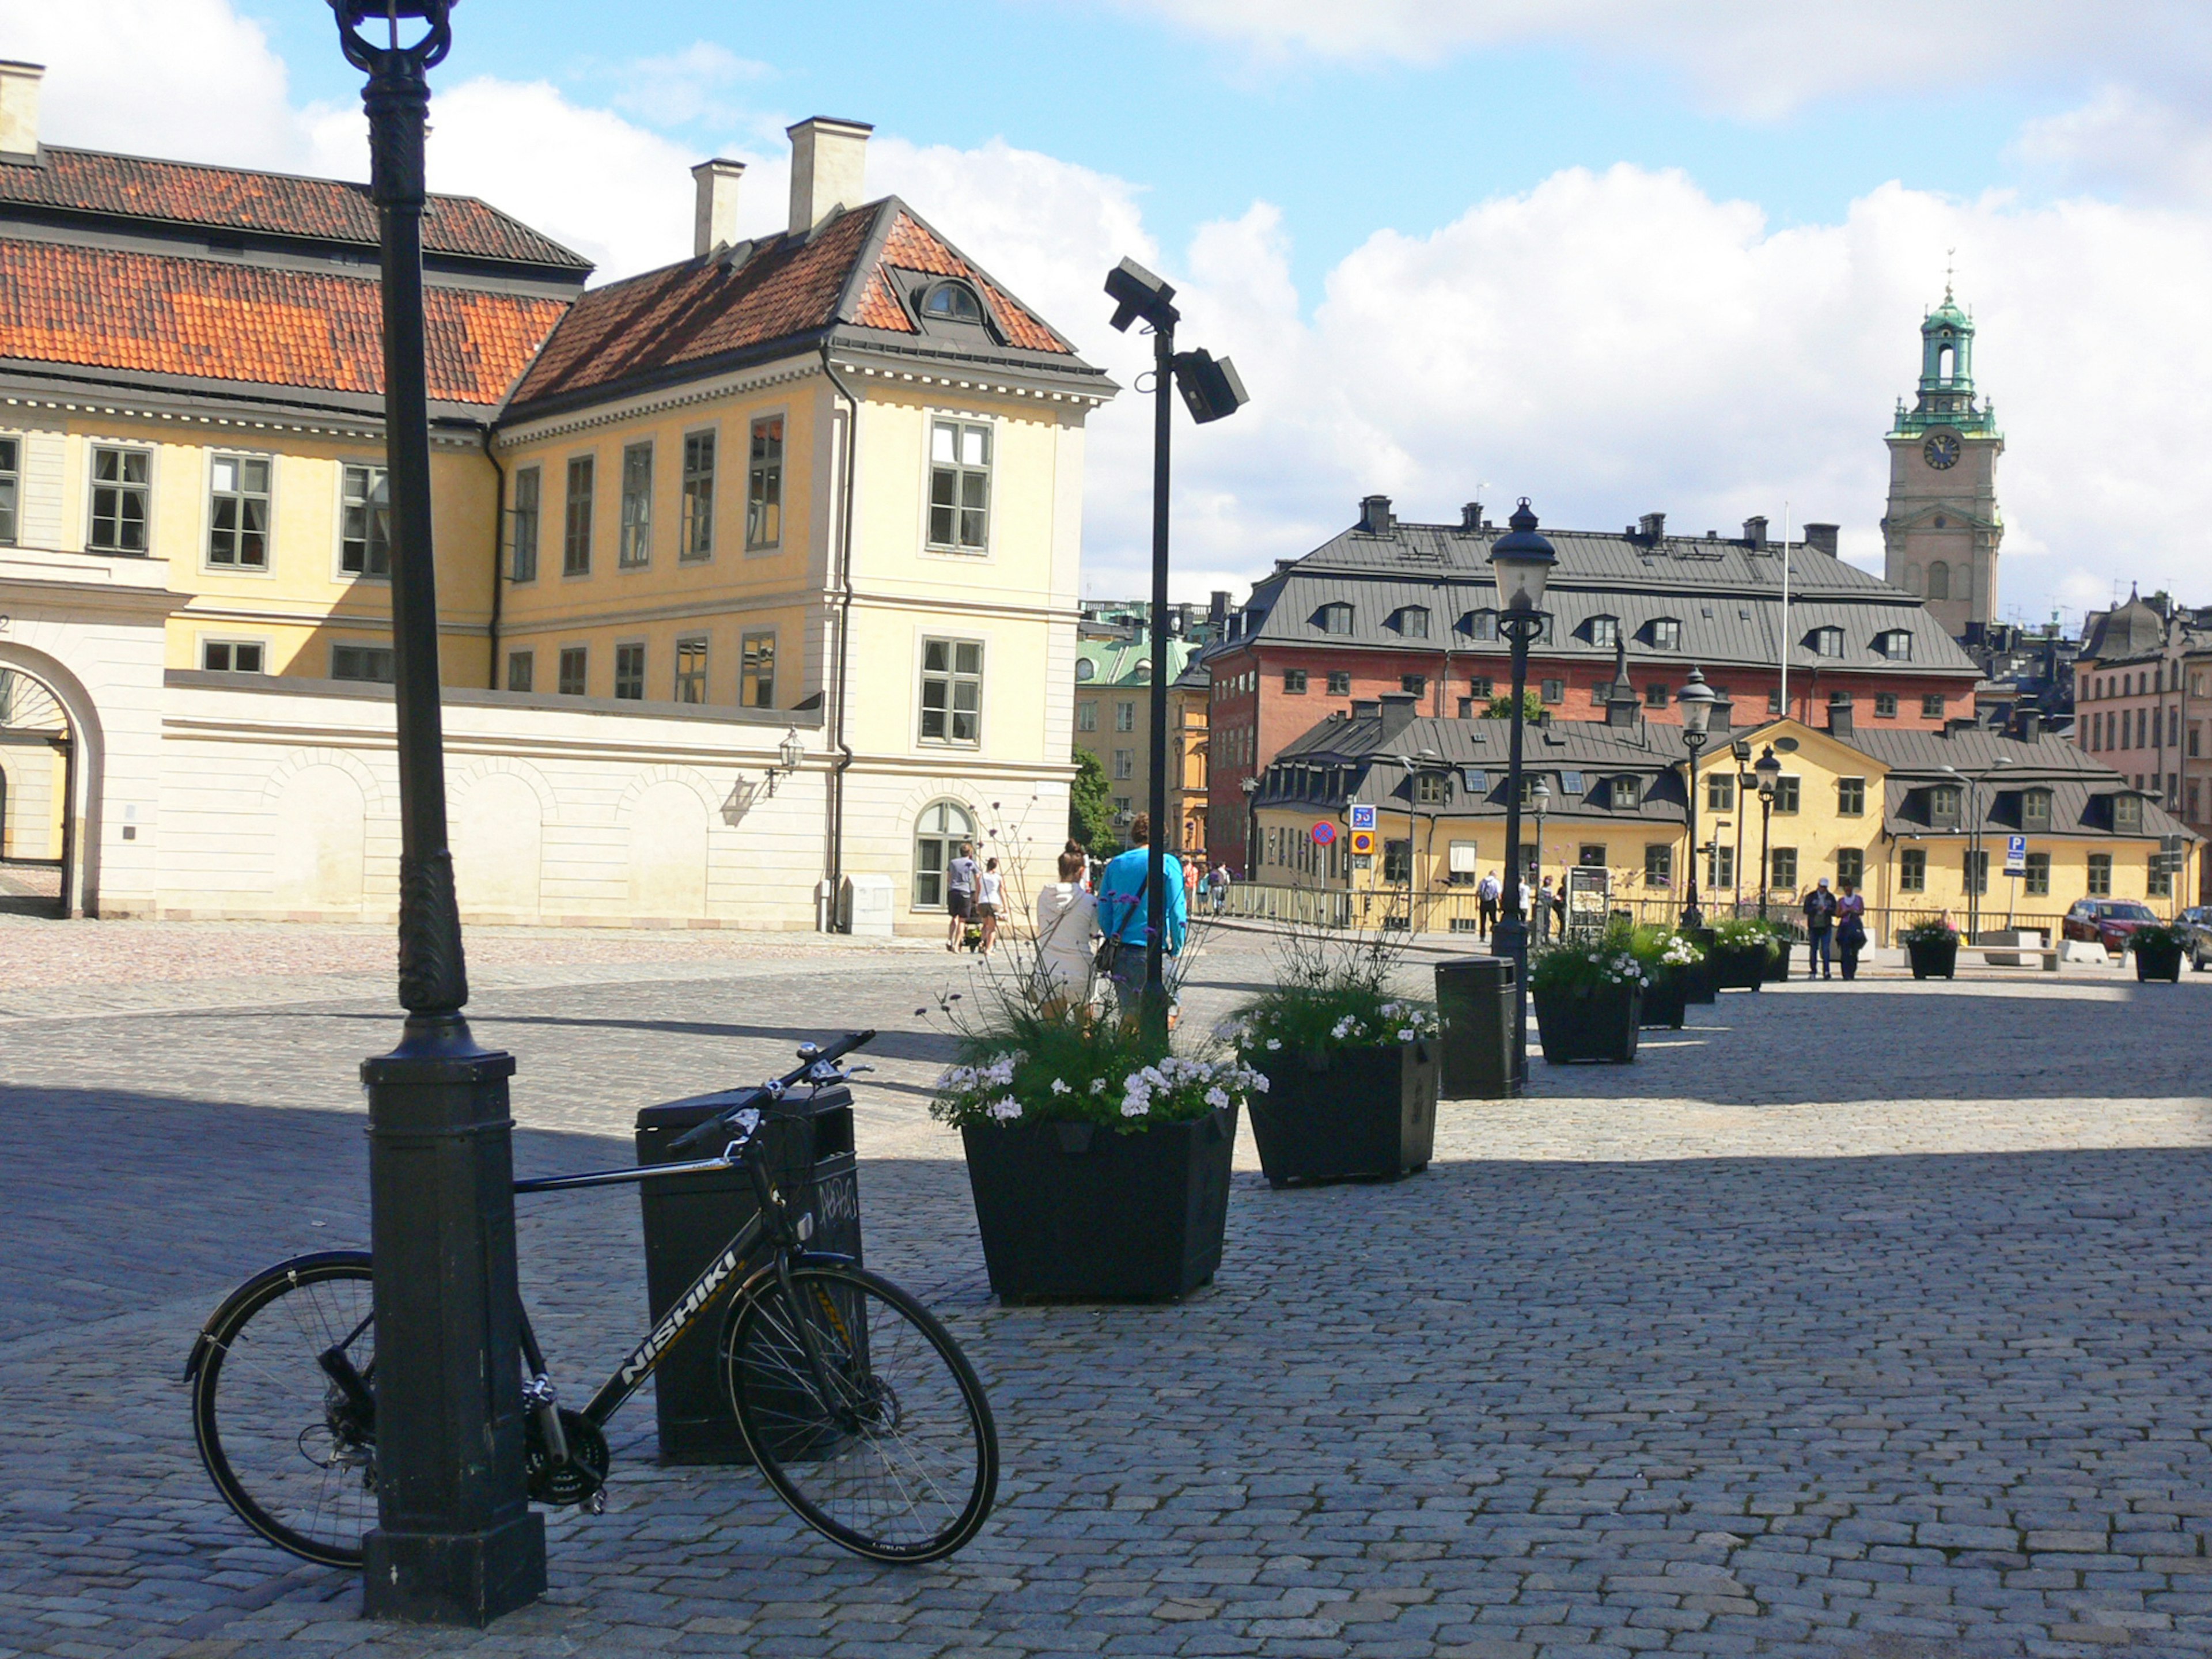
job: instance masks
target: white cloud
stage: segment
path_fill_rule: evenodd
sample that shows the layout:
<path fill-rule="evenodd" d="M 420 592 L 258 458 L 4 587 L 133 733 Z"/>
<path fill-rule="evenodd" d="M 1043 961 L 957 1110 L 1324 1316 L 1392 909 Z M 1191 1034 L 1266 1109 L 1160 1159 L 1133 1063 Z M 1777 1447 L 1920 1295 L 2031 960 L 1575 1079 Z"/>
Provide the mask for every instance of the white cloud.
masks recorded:
<path fill-rule="evenodd" d="M 637 60 L 616 70 L 622 89 L 614 100 L 618 109 L 663 127 L 708 122 L 728 129 L 746 120 L 749 112 L 730 96 L 737 88 L 769 78 L 772 72 L 768 64 L 741 58 L 714 42 L 701 40 L 677 53 Z"/>
<path fill-rule="evenodd" d="M 2065 190 L 2091 191 L 2124 201 L 2212 205 L 2212 131 L 2203 112 L 2189 110 L 2131 87 L 2113 84 L 2103 87 L 2075 109 L 2027 122 L 2012 149 L 2013 159 Z"/>

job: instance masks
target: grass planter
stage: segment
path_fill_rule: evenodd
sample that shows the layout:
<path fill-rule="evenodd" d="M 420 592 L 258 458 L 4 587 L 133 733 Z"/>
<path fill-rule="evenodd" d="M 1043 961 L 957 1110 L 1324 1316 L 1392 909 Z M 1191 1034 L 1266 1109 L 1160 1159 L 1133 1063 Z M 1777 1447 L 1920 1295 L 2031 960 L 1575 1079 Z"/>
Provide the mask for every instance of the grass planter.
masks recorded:
<path fill-rule="evenodd" d="M 1417 1041 L 1407 1043 L 1267 1056 L 1268 1090 L 1249 1099 L 1251 1126 L 1265 1176 L 1276 1189 L 1293 1182 L 1325 1182 L 1358 1179 L 1393 1180 L 1425 1169 L 1432 1158 L 1441 1055 L 1435 1042 Z"/>
<path fill-rule="evenodd" d="M 1582 1061 L 1623 1064 L 1633 1062 L 1638 1048 L 1643 990 L 1632 983 L 1578 992 L 1535 987 L 1534 996 L 1544 1058 L 1549 1065 Z"/>
<path fill-rule="evenodd" d="M 1935 978 L 1954 979 L 1959 945 L 1955 936 L 1947 939 L 1906 939 L 1905 945 L 1912 975 L 1915 980 Z"/>
<path fill-rule="evenodd" d="M 2136 979 L 2140 981 L 2178 982 L 2180 978 L 2184 952 L 2179 943 L 2137 942 L 2133 946 Z"/>
<path fill-rule="evenodd" d="M 1735 989 L 1759 990 L 1769 976 L 1770 950 L 1765 944 L 1747 946 L 1717 944 L 1709 950 L 1706 965 L 1715 990 Z"/>
<path fill-rule="evenodd" d="M 1044 1300 L 1170 1300 L 1212 1281 L 1222 1255 L 1237 1115 L 1234 1104 L 1191 1121 L 1160 1124 L 1128 1135 L 1088 1123 L 975 1125 L 961 1130 L 991 1291 L 1005 1303 Z"/>

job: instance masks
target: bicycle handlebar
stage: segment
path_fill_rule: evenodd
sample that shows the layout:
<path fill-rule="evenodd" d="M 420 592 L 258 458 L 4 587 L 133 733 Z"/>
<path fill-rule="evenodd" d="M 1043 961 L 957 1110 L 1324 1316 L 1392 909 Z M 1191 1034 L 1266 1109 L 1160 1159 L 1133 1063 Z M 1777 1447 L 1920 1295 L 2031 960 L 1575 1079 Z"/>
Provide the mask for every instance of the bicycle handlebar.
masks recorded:
<path fill-rule="evenodd" d="M 777 1099 L 791 1087 L 804 1081 L 828 1082 L 831 1079 L 817 1075 L 820 1068 L 834 1068 L 836 1061 L 873 1040 L 877 1033 L 873 1029 L 845 1034 L 823 1048 L 809 1045 L 800 1050 L 800 1064 L 782 1077 L 748 1091 L 744 1097 L 671 1142 L 667 1150 L 673 1153 L 705 1142 L 718 1130 L 725 1128 L 739 1113 L 765 1100 Z"/>

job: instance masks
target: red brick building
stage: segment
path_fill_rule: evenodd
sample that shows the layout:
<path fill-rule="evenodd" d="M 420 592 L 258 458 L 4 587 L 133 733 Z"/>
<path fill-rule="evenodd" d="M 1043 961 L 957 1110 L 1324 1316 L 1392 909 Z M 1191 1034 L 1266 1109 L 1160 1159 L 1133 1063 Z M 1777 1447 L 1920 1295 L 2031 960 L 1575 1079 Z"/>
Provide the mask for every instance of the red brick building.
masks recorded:
<path fill-rule="evenodd" d="M 1675 698 L 1693 665 L 1732 706 L 1735 724 L 1747 726 L 1783 712 L 1817 727 L 1936 730 L 1973 715 L 1978 667 L 1913 597 L 1836 558 L 1834 526 L 1811 525 L 1787 550 L 1790 597 L 1785 638 L 1783 593 L 1785 548 L 1754 518 L 1737 538 L 1669 536 L 1657 513 L 1619 533 L 1547 530 L 1559 558 L 1547 592 L 1547 634 L 1531 647 L 1528 685 L 1562 720 L 1630 718 L 1676 724 Z M 1366 498 L 1354 526 L 1259 582 L 1206 663 L 1212 677 L 1209 854 L 1247 868 L 1248 787 L 1277 751 L 1333 711 L 1389 693 L 1414 692 L 1431 717 L 1473 716 L 1510 687 L 1510 647 L 1497 630 L 1498 598 L 1487 557 L 1499 531 L 1471 503 L 1457 525 L 1403 524 L 1380 496 Z"/>

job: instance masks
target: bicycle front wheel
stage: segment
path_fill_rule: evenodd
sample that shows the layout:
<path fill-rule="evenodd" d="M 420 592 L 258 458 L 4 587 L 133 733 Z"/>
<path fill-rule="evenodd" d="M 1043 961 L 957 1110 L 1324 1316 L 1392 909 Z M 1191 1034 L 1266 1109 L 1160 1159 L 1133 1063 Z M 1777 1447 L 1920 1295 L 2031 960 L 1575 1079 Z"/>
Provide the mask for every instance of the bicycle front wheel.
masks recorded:
<path fill-rule="evenodd" d="M 969 1542 L 988 1516 L 995 1495 L 1000 1459 L 994 1425 L 980 1381 L 951 1337 L 923 1306 L 889 1281 L 856 1267 L 823 1264 L 792 1269 L 788 1297 L 775 1279 L 765 1279 L 731 1311 L 722 1336 L 726 1382 L 737 1418 L 760 1472 L 798 1515 L 817 1530 L 860 1555 L 888 1562 L 918 1563 L 941 1559 Z"/>
<path fill-rule="evenodd" d="M 364 1253 L 335 1253 L 286 1262 L 250 1280 L 210 1322 L 195 1357 L 191 1390 L 195 1436 L 202 1459 L 220 1494 L 246 1524 L 276 1546 L 315 1563 L 357 1569 L 362 1563 L 362 1538 L 376 1522 L 373 1296 L 370 1258 Z"/>

